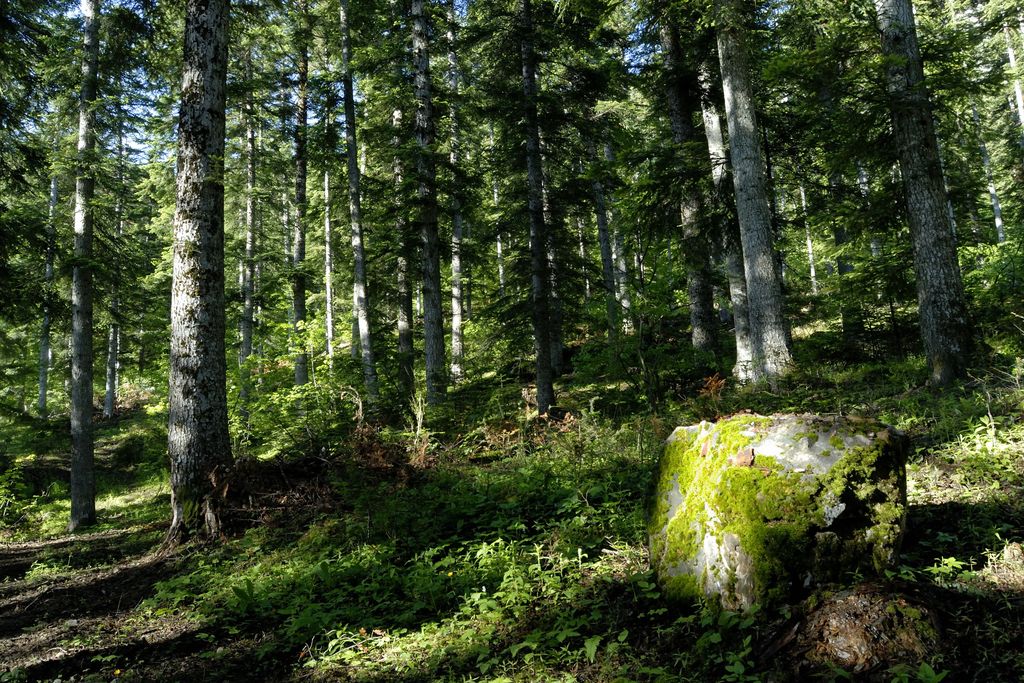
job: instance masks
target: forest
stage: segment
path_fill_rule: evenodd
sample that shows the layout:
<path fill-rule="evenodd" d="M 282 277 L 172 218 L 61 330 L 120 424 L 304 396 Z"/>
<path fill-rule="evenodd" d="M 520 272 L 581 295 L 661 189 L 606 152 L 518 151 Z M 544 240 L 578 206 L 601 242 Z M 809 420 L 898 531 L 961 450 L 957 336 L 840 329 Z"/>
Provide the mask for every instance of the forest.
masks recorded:
<path fill-rule="evenodd" d="M 1015 0 L 235 0 L 0 0 L 0 681 L 652 681 L 1018 681 L 1024 668 L 1024 114 L 1024 7 Z M 882 560 L 834 553 L 830 578 L 758 585 L 763 597 L 736 606 L 718 597 L 745 584 L 734 570 L 724 588 L 680 599 L 654 521 L 677 512 L 682 476 L 667 473 L 678 437 L 790 420 L 873 425 L 865 438 L 901 444 L 893 479 L 895 546 Z M 744 505 L 730 481 L 782 482 L 789 469 L 731 441 L 726 475 L 693 487 Z M 775 513 L 793 501 L 767 493 L 747 500 L 772 567 L 787 571 Z M 822 521 L 793 525 L 822 543 L 848 504 L 833 500 Z M 872 483 L 856 471 L 838 497 Z M 846 448 L 834 429 L 817 448 Z M 707 439 L 693 459 L 710 468 Z"/>

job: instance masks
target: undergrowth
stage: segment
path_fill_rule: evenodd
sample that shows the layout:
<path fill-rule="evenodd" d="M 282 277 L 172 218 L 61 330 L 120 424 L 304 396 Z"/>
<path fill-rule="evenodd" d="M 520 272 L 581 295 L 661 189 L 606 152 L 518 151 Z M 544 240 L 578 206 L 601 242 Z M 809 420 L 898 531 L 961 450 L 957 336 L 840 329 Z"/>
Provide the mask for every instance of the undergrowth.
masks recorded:
<path fill-rule="evenodd" d="M 560 388 L 565 420 L 536 419 L 514 383 L 483 380 L 460 388 L 445 411 L 378 423 L 359 422 L 357 401 L 340 393 L 325 402 L 288 394 L 281 406 L 302 399 L 323 429 L 294 424 L 262 439 L 260 420 L 286 425 L 290 408 L 251 417 L 244 447 L 264 486 L 253 485 L 229 513 L 237 519 L 231 537 L 221 544 L 185 547 L 174 556 L 174 571 L 157 584 L 121 625 L 124 635 L 160 620 L 187 623 L 212 668 L 234 652 L 225 643 L 248 642 L 247 669 L 252 679 L 281 680 L 282 675 L 320 680 L 385 681 L 744 681 L 784 675 L 786 666 L 763 656 L 767 645 L 788 622 L 789 612 L 738 614 L 664 600 L 646 563 L 645 514 L 662 441 L 675 426 L 741 411 L 842 413 L 873 415 L 909 432 L 917 447 L 909 467 L 911 513 L 902 562 L 888 577 L 894 584 L 943 598 L 949 647 L 928 662 L 907 662 L 872 680 L 954 680 L 966 673 L 997 681 L 1023 669 L 1021 601 L 1024 594 L 1024 365 L 1018 360 L 943 392 L 925 387 L 923 362 L 913 359 L 873 365 L 811 364 L 773 391 L 737 387 L 709 374 L 653 411 L 622 412 L 643 390 L 610 377 L 570 376 Z M 101 533 L 129 529 L 139 549 L 157 544 L 168 505 L 161 410 L 142 411 L 100 429 L 98 452 L 108 465 L 100 479 Z M 66 488 L 34 484 L 33 469 L 56 451 L 52 425 L 21 426 L 13 465 L 0 472 L 0 512 L 8 539 L 57 536 L 66 518 Z M 40 557 L 23 578 L 40 581 L 117 559 L 92 556 L 78 545 Z M 124 656 L 116 663 L 119 679 L 148 680 L 147 667 Z M 109 676 L 115 663 L 92 662 L 97 677 Z M 850 673 L 837 670 L 824 677 L 843 681 Z"/>

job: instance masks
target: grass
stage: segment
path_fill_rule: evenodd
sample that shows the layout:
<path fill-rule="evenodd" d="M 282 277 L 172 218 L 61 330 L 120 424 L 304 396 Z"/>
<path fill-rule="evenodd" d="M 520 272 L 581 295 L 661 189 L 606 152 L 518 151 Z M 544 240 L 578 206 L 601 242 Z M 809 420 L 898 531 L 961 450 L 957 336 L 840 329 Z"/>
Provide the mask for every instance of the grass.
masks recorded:
<path fill-rule="evenodd" d="M 661 442 L 673 426 L 746 409 L 762 412 L 847 412 L 873 415 L 910 432 L 918 448 L 909 467 L 910 524 L 901 563 L 889 577 L 894 587 L 919 595 L 944 618 L 946 647 L 925 662 L 903 662 L 877 674 L 876 680 L 931 680 L 947 671 L 949 679 L 1012 680 L 1024 666 L 1024 426 L 1020 363 L 1009 363 L 947 392 L 927 389 L 920 358 L 875 365 L 810 364 L 773 393 L 755 389 L 687 390 L 692 397 L 665 402 L 658 414 L 624 411 L 636 387 L 595 381 L 565 382 L 560 393 L 574 411 L 564 423 L 544 424 L 513 403 L 519 387 L 484 381 L 459 389 L 447 414 L 433 416 L 434 433 L 409 426 L 310 434 L 272 441 L 277 457 L 249 462 L 250 484 L 231 501 L 229 539 L 215 546 L 188 546 L 146 570 L 135 601 L 113 619 L 100 618 L 63 639 L 64 663 L 22 665 L 25 678 L 78 670 L 86 680 L 173 680 L 199 668 L 222 680 L 479 681 L 666 681 L 759 680 L 787 672 L 786 654 L 759 657 L 789 622 L 787 612 L 742 615 L 664 601 L 646 563 L 645 510 Z M 101 466 L 98 534 L 31 552 L 28 565 L 0 591 L 120 570 L 160 542 L 168 502 L 161 412 L 141 410 L 100 430 L 97 452 Z M 59 541 L 67 515 L 66 491 L 53 486 L 17 502 L 20 516 L 4 516 L 10 540 Z M 25 479 L 31 479 L 33 463 L 58 462 L 62 442 L 34 426 L 11 439 Z"/>

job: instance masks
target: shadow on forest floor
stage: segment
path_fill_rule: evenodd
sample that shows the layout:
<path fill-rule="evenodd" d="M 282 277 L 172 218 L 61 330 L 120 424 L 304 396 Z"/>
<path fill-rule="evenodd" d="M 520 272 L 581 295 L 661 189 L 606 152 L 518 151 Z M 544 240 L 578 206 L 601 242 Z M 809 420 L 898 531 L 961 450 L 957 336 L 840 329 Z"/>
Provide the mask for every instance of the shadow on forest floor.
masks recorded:
<path fill-rule="evenodd" d="M 508 675 L 523 681 L 559 676 L 582 681 L 630 680 L 716 680 L 744 638 L 753 635 L 751 661 L 790 622 L 776 618 L 742 631 L 704 623 L 693 605 L 665 605 L 646 568 L 644 509 L 661 440 L 674 423 L 651 417 L 616 426 L 582 410 L 564 424 L 531 425 L 513 412 L 435 446 L 421 467 L 410 466 L 407 448 L 374 431 L 358 432 L 335 449 L 290 459 L 247 462 L 246 482 L 232 492 L 225 545 L 187 547 L 166 556 L 151 555 L 161 536 L 164 494 L 150 489 L 139 508 L 146 523 L 74 536 L 0 546 L 0 668 L 17 669 L 26 681 L 78 674 L 85 680 L 139 680 L 282 681 L 303 678 L 404 683 Z M 1024 539 L 1024 476 L 1007 474 L 990 482 L 985 471 L 966 477 L 953 459 L 919 453 L 910 469 L 911 505 L 902 563 L 892 577 L 891 589 L 918 596 L 938 613 L 945 638 L 940 667 L 951 672 L 947 680 L 1013 680 L 1024 667 L 1024 557 L 1016 540 Z M 147 448 L 139 438 L 115 432 L 98 451 L 99 467 L 110 476 Z M 131 471 L 108 481 L 112 493 L 132 487 Z M 930 451 L 956 446 L 953 436 L 925 439 Z M 766 666 L 786 668 L 799 653 L 781 651 Z M 302 669 L 305 662 L 326 657 L 317 669 Z M 708 645 L 707 636 L 726 635 L 720 644 Z M 60 458 L 48 457 L 46 467 L 63 466 Z M 899 400 L 931 400 L 916 392 Z"/>

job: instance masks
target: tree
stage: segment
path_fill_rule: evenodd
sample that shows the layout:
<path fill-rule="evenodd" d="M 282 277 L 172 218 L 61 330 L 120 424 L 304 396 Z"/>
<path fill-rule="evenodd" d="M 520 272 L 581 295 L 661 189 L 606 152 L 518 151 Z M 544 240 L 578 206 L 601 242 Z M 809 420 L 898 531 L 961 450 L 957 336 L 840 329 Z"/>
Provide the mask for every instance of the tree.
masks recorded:
<path fill-rule="evenodd" d="M 47 397 L 48 385 L 48 376 L 51 360 L 51 331 L 52 319 L 51 310 L 53 302 L 54 259 L 56 235 L 55 217 L 58 200 L 58 179 L 55 174 L 50 181 L 44 275 L 45 280 L 44 289 L 43 313 L 40 330 L 37 410 L 40 416 L 45 417 L 48 413 Z"/>
<path fill-rule="evenodd" d="M 527 174 L 527 192 L 530 235 L 532 312 L 536 358 L 535 368 L 538 414 L 546 414 L 555 401 L 550 350 L 550 319 L 548 240 L 543 208 L 543 186 L 540 135 L 537 106 L 536 61 L 534 47 L 534 32 L 531 0 L 520 0 L 519 14 L 520 28 L 520 46 L 522 73 L 522 98 Z"/>
<path fill-rule="evenodd" d="M 687 246 L 687 279 L 690 304 L 691 340 L 694 348 L 705 353 L 717 354 L 717 317 L 714 310 L 710 245 L 700 223 L 704 201 L 696 183 L 684 181 L 679 210 L 683 236 Z M 695 135 L 692 123 L 693 114 L 699 107 L 696 101 L 699 96 L 695 77 L 691 81 L 684 73 L 683 55 L 677 28 L 666 16 L 660 28 L 660 36 L 665 59 L 666 81 L 665 86 L 673 141 L 681 150 Z M 684 159 L 684 164 L 691 160 Z"/>
<path fill-rule="evenodd" d="M 719 225 L 720 239 L 724 253 L 724 269 L 727 278 L 734 330 L 736 358 L 732 373 L 741 384 L 752 380 L 752 355 L 750 335 L 746 280 L 739 234 L 734 212 L 724 210 L 727 191 L 726 187 L 728 156 L 722 132 L 720 111 L 716 97 L 711 88 L 711 69 L 706 61 L 699 65 L 698 76 L 701 87 L 701 111 L 714 191 L 715 202 L 719 205 Z"/>
<path fill-rule="evenodd" d="M 242 292 L 242 311 L 240 323 L 240 342 L 239 361 L 242 374 L 241 378 L 240 395 L 243 411 L 247 411 L 250 397 L 250 373 L 247 362 L 253 351 L 253 341 L 255 306 L 256 251 L 257 247 L 256 220 L 257 201 L 256 197 L 257 169 L 256 120 L 254 97 L 250 86 L 246 93 L 244 106 L 246 182 L 245 191 L 245 236 L 241 286 Z M 253 49 L 250 45 L 246 52 L 245 63 L 245 73 L 246 81 L 251 84 L 253 75 L 252 68 Z"/>
<path fill-rule="evenodd" d="M 435 151 L 435 126 L 429 52 L 431 28 L 425 0 L 411 0 L 413 66 L 416 104 L 415 131 L 418 148 L 416 166 L 418 207 L 417 220 L 422 243 L 422 286 L 424 313 L 424 337 L 426 376 L 426 396 L 429 404 L 439 404 L 445 400 L 447 380 L 443 319 L 441 301 L 440 252 Z"/>
<path fill-rule="evenodd" d="M 297 71 L 298 78 L 296 99 L 295 142 L 294 153 L 295 177 L 294 204 L 295 208 L 294 225 L 294 234 L 292 242 L 292 303 L 294 332 L 300 345 L 295 357 L 295 385 L 307 384 L 309 377 L 309 358 L 305 348 L 306 298 L 306 275 L 305 271 L 306 245 L 305 219 L 307 206 L 307 142 L 309 49 L 308 36 L 310 30 L 308 8 L 305 0 L 300 0 L 298 24 L 296 28 Z"/>
<path fill-rule="evenodd" d="M 455 44 L 456 38 L 457 17 L 454 0 L 448 0 L 447 7 L 448 76 L 449 95 L 453 100 L 450 115 L 450 151 L 449 160 L 453 171 L 456 175 L 451 194 L 452 237 L 451 248 L 451 377 L 453 382 L 457 383 L 462 380 L 464 375 L 463 360 L 464 355 L 462 325 L 464 308 L 463 264 L 462 266 L 464 232 L 458 175 L 461 158 L 459 143 L 458 110 L 453 101 L 458 97 L 459 81 L 459 67 Z"/>
<path fill-rule="evenodd" d="M 755 102 L 744 38 L 742 4 L 736 0 L 716 0 L 717 27 L 716 32 L 729 136 L 729 144 L 746 282 L 752 357 L 752 378 L 772 380 L 785 372 L 792 363 L 788 325 L 784 316 L 781 274 L 773 249 L 772 230 L 764 163 L 755 111 Z"/>
<path fill-rule="evenodd" d="M 898 153 L 913 248 L 914 268 L 917 277 L 918 311 L 922 337 L 933 383 L 940 386 L 948 384 L 964 372 L 971 343 L 968 314 L 957 254 L 954 230 L 947 212 L 947 200 L 934 125 L 918 43 L 911 0 L 875 0 L 883 56 L 886 57 L 886 74 L 894 137 Z"/>
<path fill-rule="evenodd" d="M 340 23 L 342 42 L 342 71 L 344 100 L 347 169 L 349 192 L 350 222 L 350 236 L 354 262 L 353 279 L 353 291 L 364 384 L 370 400 L 375 401 L 379 394 L 378 383 L 371 339 L 364 249 L 360 192 L 360 168 L 358 164 L 354 91 L 350 62 L 351 47 L 349 31 L 349 0 L 341 0 Z"/>
<path fill-rule="evenodd" d="M 94 172 L 95 126 L 94 105 L 97 96 L 99 41 L 98 35 L 100 12 L 99 0 L 81 0 L 80 9 L 84 24 L 82 78 L 79 102 L 79 120 L 74 223 L 74 257 L 72 295 L 72 371 L 71 424 L 72 447 L 71 468 L 71 508 L 69 532 L 96 522 L 92 412 L 93 406 L 93 322 L 92 259 Z"/>
<path fill-rule="evenodd" d="M 196 534 L 215 538 L 220 529 L 220 500 L 231 460 L 227 418 L 224 289 L 224 192 L 225 104 L 229 0 L 186 0 L 184 57 L 178 139 L 178 175 L 174 232 L 168 445 L 171 464 L 171 494 L 172 520 L 167 540 L 175 542 Z"/>

